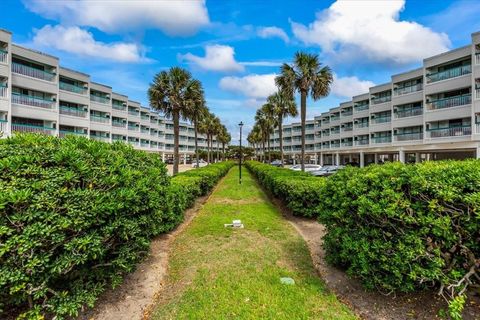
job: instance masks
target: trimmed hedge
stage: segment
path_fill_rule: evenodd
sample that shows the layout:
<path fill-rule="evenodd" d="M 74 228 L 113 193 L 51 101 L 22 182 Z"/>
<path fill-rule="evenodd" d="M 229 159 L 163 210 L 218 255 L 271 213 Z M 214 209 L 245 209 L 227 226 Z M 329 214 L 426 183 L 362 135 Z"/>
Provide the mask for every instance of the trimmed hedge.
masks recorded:
<path fill-rule="evenodd" d="M 109 144 L 72 136 L 62 139 L 39 135 L 17 135 L 12 138 L 0 140 L 0 312 L 22 313 L 19 318 L 38 319 L 44 316 L 62 318 L 76 315 L 79 309 L 85 305 L 92 306 L 100 293 L 109 285 L 115 286 L 121 282 L 124 275 L 134 270 L 137 263 L 148 254 L 150 238 L 173 229 L 183 218 L 183 212 L 194 200 L 197 195 L 204 194 L 226 170 L 227 164 L 212 165 L 200 170 L 217 172 L 217 176 L 209 173 L 208 183 L 204 183 L 204 175 L 179 175 L 171 179 L 167 175 L 166 167 L 158 155 L 137 151 L 123 143 Z"/>
<path fill-rule="evenodd" d="M 283 200 L 298 213 L 313 212 L 326 227 L 324 245 L 328 261 L 347 270 L 349 274 L 359 278 L 367 288 L 381 290 L 386 292 L 397 291 L 406 292 L 435 287 L 448 299 L 455 299 L 450 305 L 450 314 L 453 319 L 460 312 L 466 285 L 480 285 L 480 160 L 457 161 L 427 162 L 414 165 L 395 163 L 357 168 L 349 167 L 328 178 L 309 178 L 300 173 L 296 179 L 290 173 L 285 173 L 285 169 L 279 169 L 253 162 L 247 163 L 247 167 L 259 178 L 260 182 L 276 196 Z M 283 191 L 284 180 L 302 181 L 297 188 L 284 188 L 295 193 L 294 197 Z M 301 202 L 297 195 L 306 189 L 304 205 L 312 208 L 296 208 Z M 316 186 L 311 179 L 321 180 Z M 317 198 L 315 202 L 311 199 L 313 192 Z"/>
<path fill-rule="evenodd" d="M 319 213 L 318 209 L 321 199 L 320 193 L 325 184 L 325 180 L 321 178 L 315 177 L 307 173 L 292 170 L 285 168 L 280 168 L 254 161 L 246 161 L 245 165 L 253 175 L 257 178 L 261 185 L 271 192 L 273 196 L 281 199 L 294 215 L 309 217 L 317 217 Z"/>

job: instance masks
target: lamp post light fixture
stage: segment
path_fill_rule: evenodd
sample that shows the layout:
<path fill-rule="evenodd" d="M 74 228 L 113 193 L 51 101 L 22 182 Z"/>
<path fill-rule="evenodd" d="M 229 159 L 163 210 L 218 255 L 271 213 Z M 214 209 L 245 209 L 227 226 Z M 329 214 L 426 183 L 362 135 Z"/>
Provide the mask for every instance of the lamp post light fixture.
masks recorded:
<path fill-rule="evenodd" d="M 242 121 L 239 124 L 240 131 L 239 148 L 239 184 L 243 183 L 242 182 L 242 173 L 241 175 L 242 169 L 242 155 L 243 157 L 242 148 L 242 129 L 243 125 L 244 125 Z"/>

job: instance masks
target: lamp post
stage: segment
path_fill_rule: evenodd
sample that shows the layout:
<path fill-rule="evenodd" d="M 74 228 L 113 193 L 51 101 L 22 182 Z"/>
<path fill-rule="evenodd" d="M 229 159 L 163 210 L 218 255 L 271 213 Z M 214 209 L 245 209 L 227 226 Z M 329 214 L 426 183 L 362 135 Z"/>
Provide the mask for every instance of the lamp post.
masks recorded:
<path fill-rule="evenodd" d="M 239 124 L 240 132 L 239 149 L 239 184 L 241 184 L 242 180 L 241 169 L 242 171 L 242 155 L 243 157 L 242 148 L 242 130 L 243 124 L 242 120 Z"/>

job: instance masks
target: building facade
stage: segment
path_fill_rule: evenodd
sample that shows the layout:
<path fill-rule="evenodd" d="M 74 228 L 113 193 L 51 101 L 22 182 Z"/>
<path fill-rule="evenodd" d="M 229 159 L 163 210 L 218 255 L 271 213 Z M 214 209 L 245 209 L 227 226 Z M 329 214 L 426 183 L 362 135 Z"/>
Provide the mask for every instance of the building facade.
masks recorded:
<path fill-rule="evenodd" d="M 106 142 L 120 141 L 131 144 L 134 148 L 150 152 L 159 152 L 165 160 L 173 157 L 173 123 L 159 113 L 148 108 L 122 94 L 114 92 L 110 86 L 93 82 L 89 75 L 60 66 L 58 58 L 13 44 L 11 40 L 11 33 L 0 29 L 0 131 L 5 138 L 17 132 L 33 132 L 62 137 L 69 134 L 83 136 Z M 187 123 L 180 123 L 180 154 L 184 163 L 193 157 L 195 150 L 194 127 Z M 199 135 L 198 144 L 200 149 L 207 149 L 206 135 Z M 213 149 L 221 148 L 214 137 Z"/>
<path fill-rule="evenodd" d="M 392 76 L 391 82 L 370 88 L 369 92 L 353 97 L 351 101 L 345 102 L 307 122 L 306 131 L 306 152 L 309 161 L 321 164 L 339 164 L 356 163 L 362 166 L 367 164 L 388 161 L 415 162 L 426 160 L 480 158 L 480 33 L 471 34 L 472 44 L 425 59 L 421 68 Z M 289 157 L 298 159 L 300 154 L 300 124 L 284 125 L 283 151 Z M 275 150 L 279 150 L 278 129 L 271 136 L 271 142 Z"/>

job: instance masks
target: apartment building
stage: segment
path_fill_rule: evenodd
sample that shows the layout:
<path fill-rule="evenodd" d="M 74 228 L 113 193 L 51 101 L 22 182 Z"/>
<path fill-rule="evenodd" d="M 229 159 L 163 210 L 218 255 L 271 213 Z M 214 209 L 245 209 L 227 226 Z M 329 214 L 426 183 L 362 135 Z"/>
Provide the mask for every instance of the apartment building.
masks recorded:
<path fill-rule="evenodd" d="M 471 35 L 471 44 L 424 60 L 421 68 L 392 76 L 390 82 L 370 88 L 369 92 L 353 97 L 351 101 L 345 102 L 307 122 L 306 151 L 309 161 L 321 164 L 337 164 L 356 163 L 362 166 L 367 164 L 388 161 L 415 162 L 427 160 L 480 158 L 480 31 Z M 300 140 L 294 133 L 300 131 L 298 123 L 284 126 L 284 152 L 289 158 L 299 159 L 301 147 Z M 274 150 L 279 150 L 278 129 L 270 138 Z"/>
<path fill-rule="evenodd" d="M 59 63 L 59 59 L 50 55 L 13 44 L 11 40 L 11 33 L 0 29 L 0 130 L 4 137 L 20 132 L 33 132 L 62 137 L 66 135 L 79 135 L 106 142 L 120 141 L 131 144 L 134 148 L 150 152 L 159 152 L 164 159 L 173 158 L 173 123 L 159 113 L 131 100 L 125 95 L 114 91 L 110 86 L 93 82 L 88 74 L 62 67 Z M 191 159 L 195 151 L 194 127 L 187 123 L 180 123 L 180 149 L 182 160 L 186 162 Z M 206 149 L 207 144 L 205 135 L 199 135 L 198 144 L 201 149 Z M 214 137 L 213 149 L 221 148 Z"/>

